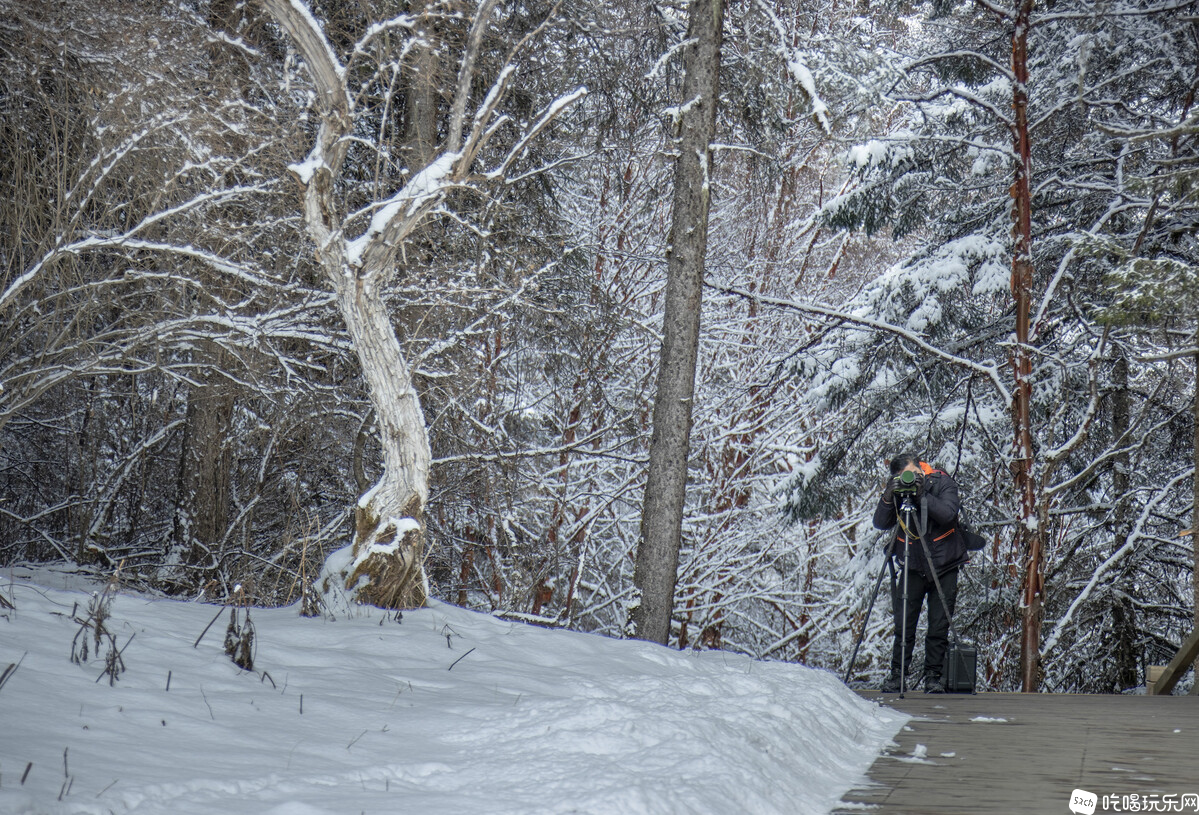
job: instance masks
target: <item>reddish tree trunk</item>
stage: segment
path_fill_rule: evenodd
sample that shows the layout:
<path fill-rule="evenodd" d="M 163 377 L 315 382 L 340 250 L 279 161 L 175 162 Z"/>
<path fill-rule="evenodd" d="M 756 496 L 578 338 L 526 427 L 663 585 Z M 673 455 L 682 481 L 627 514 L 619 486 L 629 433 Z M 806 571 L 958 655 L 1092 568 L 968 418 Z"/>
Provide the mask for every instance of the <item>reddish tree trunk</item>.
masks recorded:
<path fill-rule="evenodd" d="M 1014 447 L 1013 475 L 1020 502 L 1017 550 L 1025 554 L 1025 566 L 1022 607 L 1021 682 L 1024 693 L 1038 690 L 1040 667 L 1039 649 L 1043 610 L 1042 561 L 1045 530 L 1038 516 L 1038 498 L 1034 475 L 1034 457 L 1031 421 L 1031 336 L 1030 315 L 1034 276 L 1032 256 L 1031 203 L 1031 155 L 1028 118 L 1028 36 L 1033 0 L 1019 0 L 1012 42 L 1012 66 L 1015 79 L 1013 99 L 1014 116 L 1013 139 L 1017 162 L 1011 191 L 1014 213 L 1011 289 L 1016 305 L 1016 343 L 1013 353 L 1015 386 L 1013 394 Z"/>

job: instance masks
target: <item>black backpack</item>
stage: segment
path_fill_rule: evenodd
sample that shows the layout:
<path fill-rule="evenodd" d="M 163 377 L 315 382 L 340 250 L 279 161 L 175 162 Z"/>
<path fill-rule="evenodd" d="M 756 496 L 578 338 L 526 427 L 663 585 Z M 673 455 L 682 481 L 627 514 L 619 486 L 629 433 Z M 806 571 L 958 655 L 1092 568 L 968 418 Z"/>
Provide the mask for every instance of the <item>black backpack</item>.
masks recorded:
<path fill-rule="evenodd" d="M 957 520 L 956 527 L 962 536 L 968 551 L 980 551 L 984 549 L 988 543 L 987 539 L 971 530 L 965 519 L 963 511 L 959 509 Z M 943 468 L 934 465 L 933 472 L 948 473 Z M 953 483 L 957 484 L 956 478 Z M 960 494 L 960 483 L 959 486 L 958 484 Z"/>
<path fill-rule="evenodd" d="M 968 551 L 980 551 L 984 549 L 988 542 L 986 538 L 971 530 L 965 520 L 961 511 L 959 511 L 956 525 L 964 540 Z"/>

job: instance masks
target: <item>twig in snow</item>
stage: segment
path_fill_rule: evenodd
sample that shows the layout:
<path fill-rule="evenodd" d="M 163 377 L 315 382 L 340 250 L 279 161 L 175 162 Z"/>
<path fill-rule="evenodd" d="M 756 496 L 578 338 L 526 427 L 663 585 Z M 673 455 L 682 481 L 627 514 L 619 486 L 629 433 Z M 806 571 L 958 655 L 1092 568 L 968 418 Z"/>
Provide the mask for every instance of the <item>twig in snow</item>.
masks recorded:
<path fill-rule="evenodd" d="M 104 788 L 98 793 L 97 792 L 96 798 L 98 798 L 111 788 L 117 783 L 118 783 L 119 779 L 116 779 Z"/>
<path fill-rule="evenodd" d="M 33 764 L 32 762 L 28 762 L 26 767 L 21 777 L 20 784 L 23 786 L 32 768 Z"/>
<path fill-rule="evenodd" d="M 352 740 L 351 740 L 346 749 L 348 750 L 369 731 L 365 730 Z"/>
<path fill-rule="evenodd" d="M 7 681 L 13 676 L 22 663 L 24 658 L 28 652 L 26 651 L 17 663 L 9 664 L 0 675 L 0 689 L 2 689 Z"/>
<path fill-rule="evenodd" d="M 217 620 L 223 612 L 225 608 L 221 608 L 210 622 L 201 633 L 193 645 L 193 648 L 196 648 L 207 632 Z"/>
<path fill-rule="evenodd" d="M 207 699 L 202 687 L 201 686 L 200 691 L 204 702 L 208 708 L 211 717 L 214 722 L 215 720 L 215 716 L 211 707 Z"/>
<path fill-rule="evenodd" d="M 110 656 L 115 647 L 115 641 L 106 627 L 111 615 L 111 608 L 117 585 L 114 575 L 101 594 L 94 591 L 88 603 L 87 616 L 82 619 L 76 616 L 77 602 L 73 607 L 71 619 L 80 626 L 72 641 L 71 652 L 71 661 L 77 664 L 86 663 L 89 657 L 89 640 L 95 640 L 90 652 L 98 655 L 104 638 L 108 637 L 110 641 Z"/>
<path fill-rule="evenodd" d="M 116 639 L 109 633 L 110 648 L 106 658 L 105 670 L 97 677 L 96 683 L 106 675 L 110 677 L 110 686 L 112 686 L 125 669 L 123 658 L 123 653 L 136 636 L 136 631 L 130 637 L 125 646 L 118 651 L 116 647 Z"/>
<path fill-rule="evenodd" d="M 467 656 L 475 650 L 475 648 L 471 648 L 451 664 L 447 670 L 449 671 Z"/>

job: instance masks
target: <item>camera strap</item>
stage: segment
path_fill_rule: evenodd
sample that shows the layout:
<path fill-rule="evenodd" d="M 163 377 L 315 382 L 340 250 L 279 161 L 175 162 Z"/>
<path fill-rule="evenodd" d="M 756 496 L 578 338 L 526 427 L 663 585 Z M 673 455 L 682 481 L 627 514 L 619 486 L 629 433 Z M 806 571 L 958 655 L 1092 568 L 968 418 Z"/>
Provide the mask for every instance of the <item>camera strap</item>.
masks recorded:
<path fill-rule="evenodd" d="M 925 497 L 921 495 L 919 516 L 917 520 L 919 537 L 929 571 L 947 618 L 950 635 L 953 641 L 959 641 L 953 622 L 953 616 L 949 608 L 931 556 L 931 552 L 926 539 L 927 521 L 927 505 Z"/>

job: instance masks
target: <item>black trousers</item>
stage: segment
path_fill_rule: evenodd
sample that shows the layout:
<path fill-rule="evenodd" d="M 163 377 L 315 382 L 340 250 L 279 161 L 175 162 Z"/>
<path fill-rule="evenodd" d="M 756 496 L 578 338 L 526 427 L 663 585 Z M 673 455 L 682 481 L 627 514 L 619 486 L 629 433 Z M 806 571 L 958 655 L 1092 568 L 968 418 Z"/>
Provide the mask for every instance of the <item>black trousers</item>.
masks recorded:
<path fill-rule="evenodd" d="M 956 601 L 959 569 L 955 567 L 938 576 L 949 612 L 947 616 L 933 579 L 914 569 L 908 571 L 908 601 L 906 611 L 906 640 L 903 644 L 904 664 L 910 673 L 918 621 L 923 603 L 927 600 L 929 611 L 925 650 L 924 673 L 941 676 L 948 645 L 949 617 L 953 612 Z M 891 669 L 894 675 L 899 675 L 904 613 L 903 572 L 899 571 L 892 595 L 895 630 Z"/>

